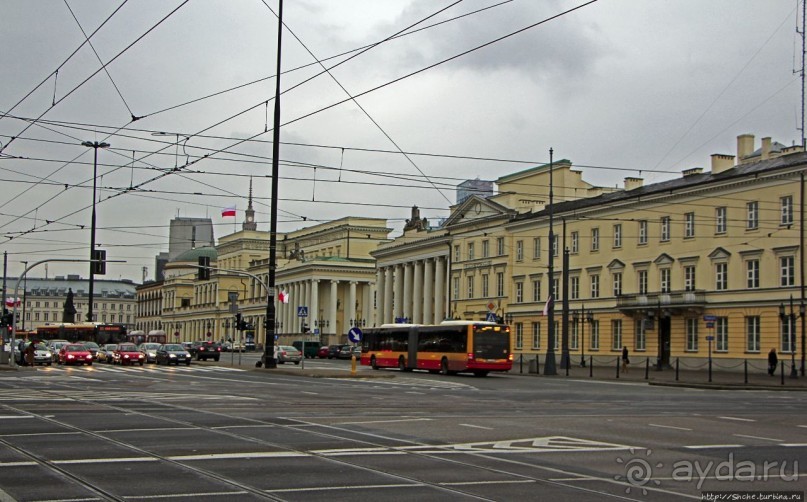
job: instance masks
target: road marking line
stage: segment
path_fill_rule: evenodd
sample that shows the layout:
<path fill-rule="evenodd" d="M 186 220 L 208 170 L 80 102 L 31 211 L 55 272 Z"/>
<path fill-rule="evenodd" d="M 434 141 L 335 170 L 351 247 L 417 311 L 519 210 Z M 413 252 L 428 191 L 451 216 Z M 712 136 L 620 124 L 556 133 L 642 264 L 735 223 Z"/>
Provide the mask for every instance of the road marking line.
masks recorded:
<path fill-rule="evenodd" d="M 35 418 L 31 415 L 21 415 L 17 416 L 0 416 L 0 419 L 26 419 Z"/>
<path fill-rule="evenodd" d="M 480 485 L 510 484 L 515 484 L 536 483 L 537 480 L 528 479 L 524 480 L 501 480 L 479 481 L 450 482 L 437 483 L 442 486 L 457 486 Z"/>
<path fill-rule="evenodd" d="M 709 445 L 694 445 L 684 446 L 684 448 L 691 449 L 706 449 L 729 448 L 739 448 L 745 446 L 738 444 L 713 444 Z"/>
<path fill-rule="evenodd" d="M 248 494 L 248 491 L 234 491 L 230 492 L 214 492 L 192 493 L 184 493 L 156 495 L 127 496 L 126 499 L 139 500 L 159 499 L 170 498 L 198 497 L 203 496 L 205 497 L 210 496 L 226 496 L 233 495 Z M 85 499 L 88 500 L 98 500 L 96 499 Z"/>
<path fill-rule="evenodd" d="M 654 427 L 671 429 L 687 431 L 692 431 L 692 429 L 688 428 L 673 426 L 657 424 L 652 424 L 652 423 L 647 425 Z"/>
<path fill-rule="evenodd" d="M 807 428 L 807 425 L 797 425 L 797 427 L 803 428 Z"/>
<path fill-rule="evenodd" d="M 471 424 L 465 424 L 461 423 L 457 425 L 473 428 L 476 428 L 490 430 L 494 430 L 494 428 L 482 426 Z"/>
<path fill-rule="evenodd" d="M 756 420 L 752 419 L 734 417 L 722 416 L 721 416 L 717 418 L 728 420 L 740 421 L 747 422 L 756 422 Z"/>
<path fill-rule="evenodd" d="M 336 490 L 380 489 L 383 488 L 414 488 L 426 486 L 424 483 L 415 482 L 408 484 L 396 484 L 374 485 L 363 485 L 341 486 L 318 487 L 296 488 L 290 488 L 263 490 L 267 493 L 282 493 L 327 491 Z"/>
<path fill-rule="evenodd" d="M 317 395 L 319 395 L 319 393 L 315 392 L 305 391 L 301 391 L 302 394 Z"/>
<path fill-rule="evenodd" d="M 807 447 L 807 443 L 783 443 L 779 446 L 790 447 Z"/>
<path fill-rule="evenodd" d="M 734 436 L 739 437 L 755 439 L 770 441 L 777 442 L 781 442 L 784 440 L 773 438 L 761 437 L 757 436 L 747 435 L 738 434 L 734 434 Z"/>
<path fill-rule="evenodd" d="M 409 418 L 405 419 L 386 420 L 368 421 L 341 422 L 334 424 L 336 425 L 348 425 L 361 424 L 384 423 L 405 422 L 426 421 L 430 421 L 433 419 L 427 418 Z"/>

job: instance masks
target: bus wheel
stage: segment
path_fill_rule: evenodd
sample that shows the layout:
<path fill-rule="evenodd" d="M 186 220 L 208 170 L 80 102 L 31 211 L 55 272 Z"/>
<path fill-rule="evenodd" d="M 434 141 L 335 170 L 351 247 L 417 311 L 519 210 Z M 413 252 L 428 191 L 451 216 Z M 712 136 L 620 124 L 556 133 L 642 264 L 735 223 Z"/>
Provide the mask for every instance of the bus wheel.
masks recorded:
<path fill-rule="evenodd" d="M 488 375 L 488 371 L 487 371 L 477 370 L 479 371 L 474 371 L 473 373 L 475 377 L 485 377 Z"/>
<path fill-rule="evenodd" d="M 448 367 L 448 362 L 446 358 L 445 357 L 441 360 L 440 373 L 440 374 L 444 375 L 448 375 L 450 373 Z"/>
<path fill-rule="evenodd" d="M 370 362 L 372 369 L 377 370 L 379 369 L 375 356 L 372 356 Z"/>

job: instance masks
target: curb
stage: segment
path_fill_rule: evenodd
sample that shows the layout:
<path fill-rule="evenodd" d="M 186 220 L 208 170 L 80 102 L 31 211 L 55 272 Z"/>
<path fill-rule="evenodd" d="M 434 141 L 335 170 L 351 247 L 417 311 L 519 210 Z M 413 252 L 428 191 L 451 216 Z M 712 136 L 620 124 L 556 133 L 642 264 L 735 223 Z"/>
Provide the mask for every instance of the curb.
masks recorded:
<path fill-rule="evenodd" d="M 647 384 L 655 386 L 704 389 L 715 390 L 751 390 L 774 391 L 798 391 L 803 392 L 807 391 L 807 387 L 795 386 L 776 386 L 762 385 L 740 384 L 712 383 L 699 383 L 677 382 L 654 382 L 652 381 Z"/>

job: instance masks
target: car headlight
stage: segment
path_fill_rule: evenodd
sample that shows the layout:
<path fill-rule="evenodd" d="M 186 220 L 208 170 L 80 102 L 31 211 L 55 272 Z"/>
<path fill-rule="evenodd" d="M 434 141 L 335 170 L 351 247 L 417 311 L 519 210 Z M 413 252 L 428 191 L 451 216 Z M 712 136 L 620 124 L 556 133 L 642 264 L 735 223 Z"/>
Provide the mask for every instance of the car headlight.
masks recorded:
<path fill-rule="evenodd" d="M 169 354 L 169 358 L 175 358 L 178 356 L 175 354 Z"/>
<path fill-rule="evenodd" d="M 129 355 L 127 354 L 122 357 L 125 359 L 129 359 Z"/>

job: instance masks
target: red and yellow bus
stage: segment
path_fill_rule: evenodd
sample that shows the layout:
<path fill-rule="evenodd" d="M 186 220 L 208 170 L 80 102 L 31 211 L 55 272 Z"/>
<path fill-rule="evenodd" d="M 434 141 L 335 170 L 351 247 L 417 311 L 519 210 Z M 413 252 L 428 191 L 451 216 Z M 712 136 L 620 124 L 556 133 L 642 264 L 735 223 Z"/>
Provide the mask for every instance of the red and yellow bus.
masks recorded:
<path fill-rule="evenodd" d="M 513 357 L 510 346 L 510 326 L 490 322 L 458 321 L 445 321 L 439 325 L 387 324 L 377 328 L 363 330 L 362 343 L 361 364 L 370 366 L 374 369 L 385 367 L 396 367 L 403 371 L 418 369 L 447 374 L 470 372 L 477 376 L 485 376 L 492 371 L 509 371 L 512 367 Z"/>
<path fill-rule="evenodd" d="M 37 327 L 35 337 L 39 340 L 64 339 L 73 342 L 91 341 L 101 345 L 105 344 L 120 343 L 126 341 L 126 326 L 119 324 L 87 323 L 60 323 L 58 324 L 51 324 Z"/>

